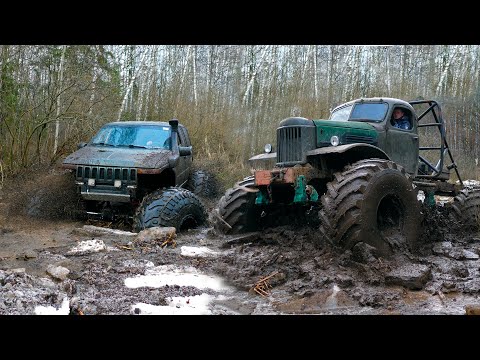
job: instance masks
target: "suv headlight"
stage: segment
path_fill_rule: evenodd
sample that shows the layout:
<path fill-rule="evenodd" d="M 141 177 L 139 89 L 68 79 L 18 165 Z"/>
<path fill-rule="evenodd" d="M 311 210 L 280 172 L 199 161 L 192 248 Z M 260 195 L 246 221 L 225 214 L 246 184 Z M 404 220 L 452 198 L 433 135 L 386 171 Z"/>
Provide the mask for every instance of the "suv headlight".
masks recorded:
<path fill-rule="evenodd" d="M 89 178 L 88 181 L 88 186 L 95 186 L 95 179 L 93 178 Z"/>

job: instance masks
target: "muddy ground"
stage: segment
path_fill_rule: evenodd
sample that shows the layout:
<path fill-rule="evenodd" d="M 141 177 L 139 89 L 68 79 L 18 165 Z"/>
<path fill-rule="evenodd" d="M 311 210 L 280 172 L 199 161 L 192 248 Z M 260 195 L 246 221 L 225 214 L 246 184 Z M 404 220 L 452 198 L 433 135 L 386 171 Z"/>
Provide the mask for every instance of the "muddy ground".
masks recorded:
<path fill-rule="evenodd" d="M 57 170 L 51 170 L 32 182 L 26 174 L 6 185 L 0 193 L 0 314 L 292 314 L 465 314 L 466 309 L 480 305 L 480 235 L 461 232 L 433 211 L 425 215 L 436 220 L 424 224 L 421 247 L 415 254 L 407 253 L 387 259 L 379 257 L 366 244 L 359 244 L 351 251 L 339 255 L 322 240 L 313 228 L 295 228 L 286 226 L 240 237 L 218 235 L 210 228 L 196 229 L 179 234 L 172 240 L 165 243 L 141 238 L 127 231 L 102 231 L 95 227 L 111 228 L 113 224 L 69 220 L 70 206 L 75 199 L 66 176 Z M 129 229 L 117 224 L 119 230 Z M 213 201 L 207 204 L 211 211 Z"/>

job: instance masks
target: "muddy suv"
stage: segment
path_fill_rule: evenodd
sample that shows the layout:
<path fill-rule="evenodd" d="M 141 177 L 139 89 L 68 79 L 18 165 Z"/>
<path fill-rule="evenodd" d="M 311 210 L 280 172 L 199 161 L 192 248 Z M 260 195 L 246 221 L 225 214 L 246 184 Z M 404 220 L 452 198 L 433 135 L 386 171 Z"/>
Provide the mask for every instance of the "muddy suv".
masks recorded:
<path fill-rule="evenodd" d="M 203 171 L 192 171 L 193 158 L 190 140 L 187 129 L 175 119 L 165 122 L 129 121 L 106 123 L 88 143 L 80 143 L 77 150 L 63 161 L 63 168 L 72 170 L 81 200 L 81 212 L 90 216 L 111 220 L 120 217 L 133 218 L 133 227 L 135 231 L 154 226 L 174 226 L 178 230 L 203 224 L 206 220 L 205 208 L 197 196 L 202 192 L 207 176 Z"/>

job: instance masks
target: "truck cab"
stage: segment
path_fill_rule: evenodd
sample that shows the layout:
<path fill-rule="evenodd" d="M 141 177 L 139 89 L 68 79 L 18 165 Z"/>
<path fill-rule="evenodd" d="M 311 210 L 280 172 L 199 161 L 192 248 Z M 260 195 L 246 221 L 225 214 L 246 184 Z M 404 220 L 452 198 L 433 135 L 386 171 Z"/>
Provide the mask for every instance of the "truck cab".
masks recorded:
<path fill-rule="evenodd" d="M 399 99 L 389 98 L 369 98 L 354 100 L 341 105 L 332 110 L 329 121 L 344 122 L 360 122 L 365 123 L 374 128 L 377 133 L 377 141 L 376 145 L 386 153 L 390 159 L 402 165 L 409 174 L 417 176 L 419 151 L 418 122 L 416 112 L 410 103 Z M 409 128 L 401 128 L 395 127 L 394 113 L 397 108 L 401 110 L 409 120 L 410 124 Z M 354 137 L 339 143 L 341 144 L 353 142 L 369 142 L 359 137 Z M 318 121 L 318 128 L 331 127 L 331 123 L 325 123 Z"/>

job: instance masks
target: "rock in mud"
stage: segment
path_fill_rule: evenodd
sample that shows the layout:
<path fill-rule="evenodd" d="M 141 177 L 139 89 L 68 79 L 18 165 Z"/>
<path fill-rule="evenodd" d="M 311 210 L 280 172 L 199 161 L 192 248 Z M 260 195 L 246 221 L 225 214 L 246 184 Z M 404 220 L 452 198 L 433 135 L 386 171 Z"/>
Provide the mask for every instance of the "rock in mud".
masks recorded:
<path fill-rule="evenodd" d="M 453 248 L 453 246 L 451 242 L 441 242 L 439 243 L 434 245 L 432 249 L 432 252 L 437 255 L 444 255 L 448 256 L 450 252 Z"/>
<path fill-rule="evenodd" d="M 480 256 L 477 254 L 471 251 L 463 249 L 462 252 L 462 257 L 467 260 L 478 260 Z"/>
<path fill-rule="evenodd" d="M 465 282 L 466 283 L 461 284 L 461 288 L 462 292 L 467 293 L 476 294 L 480 292 L 480 279 L 476 278 Z"/>
<path fill-rule="evenodd" d="M 53 278 L 58 279 L 62 281 L 65 280 L 70 272 L 70 270 L 61 266 L 56 266 L 51 264 L 49 265 L 48 265 L 46 270 L 48 274 L 52 276 Z"/>
<path fill-rule="evenodd" d="M 460 260 L 478 260 L 480 256 L 470 251 L 463 249 L 453 249 L 447 254 L 445 255 L 453 259 Z"/>
<path fill-rule="evenodd" d="M 27 260 L 37 258 L 38 254 L 36 251 L 32 250 L 28 250 L 16 256 L 17 261 L 19 259 Z"/>
<path fill-rule="evenodd" d="M 363 263 L 370 263 L 375 261 L 376 259 L 376 248 L 363 242 L 360 242 L 355 245 L 352 249 L 352 259 L 358 262 Z"/>
<path fill-rule="evenodd" d="M 48 278 L 37 278 L 34 280 L 36 286 L 41 287 L 47 289 L 57 289 L 57 285 L 51 280 Z"/>
<path fill-rule="evenodd" d="M 169 239 L 172 239 L 176 237 L 176 231 L 175 227 L 154 227 L 148 228 L 143 230 L 139 232 L 134 241 L 138 243 L 143 243 L 152 244 L 156 243 L 160 245 L 165 241 Z"/>
<path fill-rule="evenodd" d="M 430 267 L 426 265 L 420 264 L 409 264 L 397 268 L 393 270 L 387 274 L 385 280 L 387 284 L 400 285 L 412 290 L 418 290 L 422 289 L 425 285 L 432 277 L 432 273 Z"/>
<path fill-rule="evenodd" d="M 480 305 L 467 305 L 465 308 L 466 315 L 480 315 Z"/>

